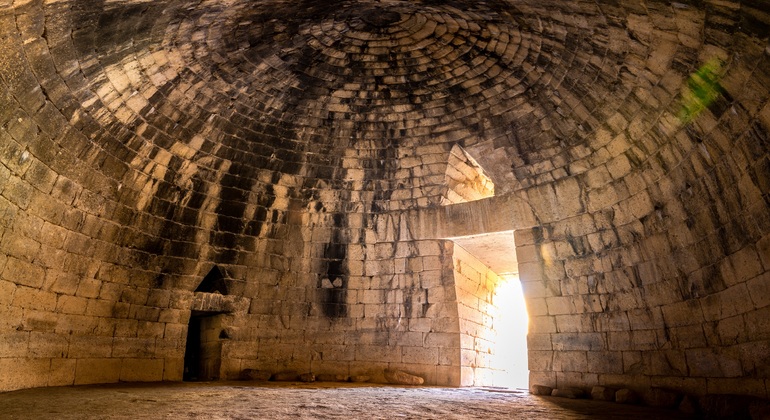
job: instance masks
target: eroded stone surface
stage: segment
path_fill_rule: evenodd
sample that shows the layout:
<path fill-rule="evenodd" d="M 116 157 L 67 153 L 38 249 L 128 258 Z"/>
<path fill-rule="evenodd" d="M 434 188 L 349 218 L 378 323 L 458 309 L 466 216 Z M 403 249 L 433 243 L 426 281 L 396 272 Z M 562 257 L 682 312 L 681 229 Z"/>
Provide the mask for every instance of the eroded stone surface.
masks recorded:
<path fill-rule="evenodd" d="M 541 385 L 532 385 L 530 388 L 531 393 L 535 395 L 546 396 L 550 396 L 553 390 L 553 388 L 547 386 Z"/>
<path fill-rule="evenodd" d="M 586 395 L 584 391 L 580 389 L 576 388 L 557 388 L 552 390 L 551 396 L 564 398 L 575 399 L 582 398 Z"/>
<path fill-rule="evenodd" d="M 615 396 L 617 389 L 599 386 L 592 387 L 591 394 L 590 394 L 592 399 L 600 401 L 607 401 L 614 402 L 616 397 Z"/>
<path fill-rule="evenodd" d="M 636 404 L 640 402 L 640 399 L 637 393 L 632 390 L 628 389 L 621 389 L 615 392 L 615 401 L 620 404 Z"/>
<path fill-rule="evenodd" d="M 397 370 L 386 369 L 384 373 L 386 381 L 392 384 L 407 385 L 422 385 L 424 382 L 424 378 L 401 371 Z"/>

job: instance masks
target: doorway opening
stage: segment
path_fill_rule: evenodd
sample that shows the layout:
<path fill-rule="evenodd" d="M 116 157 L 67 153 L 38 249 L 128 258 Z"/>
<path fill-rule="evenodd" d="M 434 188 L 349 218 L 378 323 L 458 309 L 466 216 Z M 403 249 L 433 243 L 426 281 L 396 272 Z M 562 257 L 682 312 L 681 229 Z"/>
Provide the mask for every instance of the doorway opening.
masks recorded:
<path fill-rule="evenodd" d="M 464 375 L 461 379 L 462 385 L 487 386 L 498 386 L 528 389 L 529 378 L 527 341 L 528 317 L 518 272 L 518 264 L 513 230 L 485 234 L 451 238 L 454 243 L 454 277 L 457 293 L 461 334 L 465 335 L 462 346 Z"/>
<path fill-rule="evenodd" d="M 222 340 L 228 338 L 222 327 L 223 314 L 216 312 L 193 311 L 190 318 L 188 329 L 184 360 L 184 368 L 183 381 L 211 381 L 219 379 L 222 359 Z"/>
<path fill-rule="evenodd" d="M 512 388 L 528 389 L 529 380 L 527 340 L 528 322 L 528 316 L 520 280 L 517 274 L 501 275 L 502 280 L 495 291 L 495 298 L 498 309 L 497 317 L 494 321 L 497 337 L 495 352 L 496 356 L 495 366 L 501 373 L 496 380 L 496 385 Z"/>

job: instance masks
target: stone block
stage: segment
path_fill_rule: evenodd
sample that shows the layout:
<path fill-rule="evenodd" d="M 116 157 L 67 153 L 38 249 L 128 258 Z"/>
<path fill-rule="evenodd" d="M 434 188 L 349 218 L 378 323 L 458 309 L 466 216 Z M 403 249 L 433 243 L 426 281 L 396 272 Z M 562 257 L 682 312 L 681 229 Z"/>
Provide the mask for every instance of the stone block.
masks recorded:
<path fill-rule="evenodd" d="M 316 381 L 316 377 L 314 374 L 310 373 L 303 373 L 298 376 L 298 380 L 301 382 L 305 382 L 307 383 Z"/>
<path fill-rule="evenodd" d="M 757 276 L 764 271 L 761 260 L 754 247 L 744 247 L 723 260 L 720 265 L 720 273 L 726 284 L 730 286 L 744 282 Z"/>
<path fill-rule="evenodd" d="M 114 357 L 141 358 L 154 356 L 156 344 L 156 340 L 153 338 L 127 337 L 114 337 L 112 356 Z"/>
<path fill-rule="evenodd" d="M 588 352 L 587 354 L 588 372 L 607 374 L 605 373 L 618 374 L 623 374 L 623 352 L 612 352 L 602 351 L 600 352 Z"/>
<path fill-rule="evenodd" d="M 770 271 L 763 274 L 752 279 L 747 282 L 748 290 L 755 307 L 758 309 L 770 306 Z M 770 254 L 770 249 L 768 249 L 766 253 Z M 0 292 L 3 286 L 0 283 Z M 767 265 L 770 265 L 769 261 Z"/>
<path fill-rule="evenodd" d="M 461 369 L 457 366 L 437 366 L 435 372 L 434 385 L 444 386 L 459 387 L 461 383 Z"/>
<path fill-rule="evenodd" d="M 409 385 L 422 385 L 425 379 L 419 376 L 410 374 L 406 372 L 399 370 L 389 369 L 384 370 L 384 376 L 387 381 L 392 384 Z"/>
<path fill-rule="evenodd" d="M 585 398 L 585 393 L 582 389 L 576 388 L 557 388 L 552 390 L 551 396 L 558 397 L 574 399 Z"/>
<path fill-rule="evenodd" d="M 604 401 L 608 401 L 613 402 L 615 401 L 615 397 L 617 390 L 613 388 L 611 388 L 600 386 L 594 386 L 591 391 L 591 398 L 595 400 Z"/>
<path fill-rule="evenodd" d="M 343 374 L 333 374 L 328 373 L 324 374 L 318 374 L 315 379 L 320 382 L 346 382 L 351 378 L 347 375 Z"/>
<path fill-rule="evenodd" d="M 48 384 L 50 364 L 50 359 L 8 358 L 2 358 L 0 361 L 0 372 L 4 372 L 0 377 L 0 391 L 9 391 L 19 389 L 45 386 Z"/>
<path fill-rule="evenodd" d="M 164 359 L 164 364 L 163 381 L 182 381 L 183 377 L 184 365 L 184 357 L 179 357 L 177 358 L 168 358 Z"/>
<path fill-rule="evenodd" d="M 164 372 L 164 359 L 130 359 L 122 359 L 120 375 L 120 381 L 129 382 L 157 382 L 163 380 Z"/>
<path fill-rule="evenodd" d="M 637 393 L 632 390 L 624 388 L 619 390 L 615 393 L 615 402 L 622 404 L 636 404 L 640 401 Z"/>
<path fill-rule="evenodd" d="M 587 370 L 587 355 L 585 351 L 559 351 L 554 353 L 553 368 L 558 371 L 567 372 L 565 371 L 586 372 Z"/>
<path fill-rule="evenodd" d="M 14 331 L 7 331 L 0 335 L 0 358 L 23 357 L 27 356 L 30 338 L 30 332 L 12 330 Z"/>
<path fill-rule="evenodd" d="M 107 358 L 112 355 L 113 343 L 113 337 L 107 336 L 86 336 L 74 335 L 69 338 L 68 357 L 80 359 L 81 358 Z"/>
<path fill-rule="evenodd" d="M 77 314 L 84 314 L 88 303 L 88 299 L 73 296 L 65 295 L 61 295 L 58 299 L 56 310 L 58 313 Z"/>
<path fill-rule="evenodd" d="M 121 370 L 121 360 L 112 358 L 85 358 L 77 360 L 74 385 L 105 383 L 112 383 L 119 381 Z"/>
<path fill-rule="evenodd" d="M 297 381 L 300 375 L 295 371 L 284 371 L 275 373 L 271 376 L 270 380 L 279 382 L 286 381 Z"/>
<path fill-rule="evenodd" d="M 60 358 L 67 357 L 69 342 L 67 336 L 53 333 L 41 333 L 32 331 L 30 335 L 28 352 L 28 356 L 34 358 Z"/>
<path fill-rule="evenodd" d="M 14 257 L 8 257 L 5 267 L 2 273 L 2 279 L 13 282 L 18 285 L 28 286 L 32 288 L 40 288 L 43 284 L 45 277 L 45 270 L 41 267 Z"/>
<path fill-rule="evenodd" d="M 550 396 L 553 391 L 553 389 L 554 388 L 543 385 L 539 385 L 535 384 L 537 385 L 532 385 L 530 388 L 530 393 L 534 395 L 549 396 Z"/>
<path fill-rule="evenodd" d="M 50 372 L 47 386 L 66 386 L 74 384 L 77 360 L 71 359 L 58 359 L 51 359 Z"/>
<path fill-rule="evenodd" d="M 554 315 L 571 314 L 577 312 L 572 298 L 567 296 L 564 297 L 552 297 L 546 298 L 546 303 L 548 308 L 548 312 L 550 315 Z"/>

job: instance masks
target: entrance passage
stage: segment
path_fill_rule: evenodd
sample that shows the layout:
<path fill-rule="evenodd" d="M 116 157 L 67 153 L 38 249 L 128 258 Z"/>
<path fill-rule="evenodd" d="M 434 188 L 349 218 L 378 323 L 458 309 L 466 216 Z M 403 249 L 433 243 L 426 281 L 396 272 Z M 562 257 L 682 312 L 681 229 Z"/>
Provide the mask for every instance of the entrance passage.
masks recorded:
<path fill-rule="evenodd" d="M 189 322 L 184 361 L 184 371 L 183 380 L 188 381 L 210 381 L 220 379 L 222 345 L 223 333 L 221 326 L 221 317 L 219 313 L 193 311 Z"/>
<path fill-rule="evenodd" d="M 495 351 L 497 357 L 495 368 L 504 372 L 495 383 L 498 385 L 513 388 L 519 388 L 528 389 L 528 379 L 529 375 L 528 366 L 527 341 L 528 319 L 521 283 L 517 275 L 505 275 L 497 286 L 495 300 L 500 303 L 498 315 L 495 321 L 498 333 Z"/>

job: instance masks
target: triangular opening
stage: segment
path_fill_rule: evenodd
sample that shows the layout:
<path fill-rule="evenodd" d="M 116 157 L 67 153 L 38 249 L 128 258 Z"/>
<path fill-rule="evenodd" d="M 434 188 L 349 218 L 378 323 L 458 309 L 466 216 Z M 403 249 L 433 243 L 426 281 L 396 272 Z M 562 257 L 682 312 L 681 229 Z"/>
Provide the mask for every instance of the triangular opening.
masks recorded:
<path fill-rule="evenodd" d="M 204 278 L 194 292 L 217 293 L 224 295 L 228 295 L 228 290 L 223 271 L 219 267 L 215 265 Z"/>
<path fill-rule="evenodd" d="M 442 197 L 441 204 L 444 205 L 473 201 L 494 196 L 494 184 L 490 178 L 485 173 L 483 169 L 474 158 L 469 155 L 460 145 L 454 145 L 449 156 L 445 179 L 447 188 L 444 196 Z"/>

